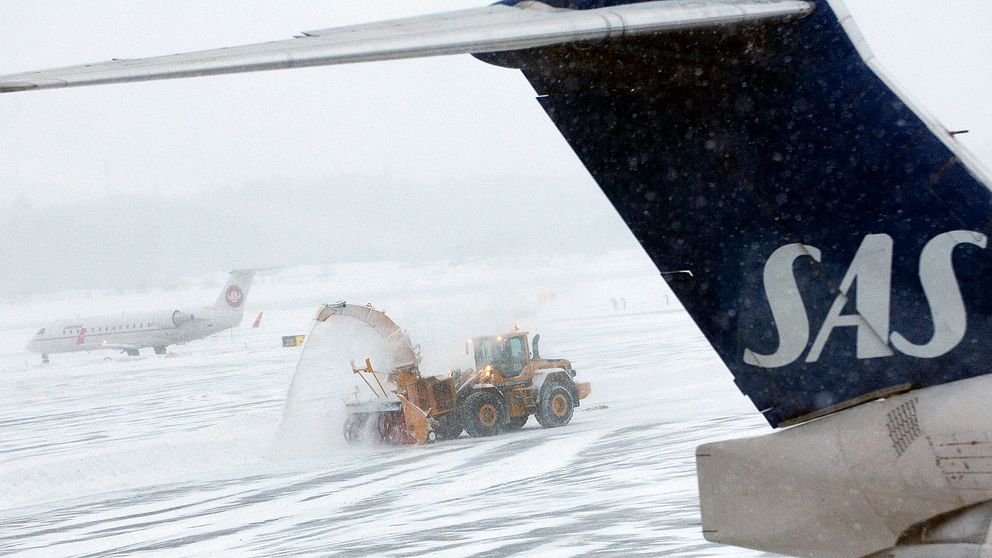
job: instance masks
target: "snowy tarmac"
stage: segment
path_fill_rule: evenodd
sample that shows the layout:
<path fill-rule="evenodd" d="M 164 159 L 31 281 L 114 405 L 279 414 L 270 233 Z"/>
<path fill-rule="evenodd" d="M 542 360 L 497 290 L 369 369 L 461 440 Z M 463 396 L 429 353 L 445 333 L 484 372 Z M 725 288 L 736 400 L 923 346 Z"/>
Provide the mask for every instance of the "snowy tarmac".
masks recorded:
<path fill-rule="evenodd" d="M 248 314 L 265 306 L 267 319 L 260 330 L 241 329 L 171 349 L 172 355 L 127 358 L 110 352 L 53 355 L 50 366 L 20 349 L 33 330 L 23 327 L 0 333 L 0 555 L 49 556 L 179 555 L 500 556 L 760 556 L 764 554 L 708 544 L 701 536 L 694 465 L 694 447 L 708 441 L 768 432 L 765 422 L 732 384 L 732 378 L 678 304 L 666 304 L 664 282 L 637 256 L 619 283 L 612 273 L 545 283 L 558 293 L 550 306 L 530 302 L 523 326 L 542 334 L 542 354 L 571 358 L 581 380 L 593 382 L 593 392 L 564 429 L 544 430 L 532 420 L 522 431 L 487 439 L 467 438 L 418 447 L 349 447 L 341 441 L 340 402 L 317 385 L 338 384 L 319 377 L 295 381 L 298 392 L 323 394 L 307 403 L 319 412 L 302 421 L 283 421 L 296 403 L 286 400 L 301 350 L 279 347 L 280 335 L 305 332 L 316 306 L 263 281 Z M 382 281 L 364 287 L 389 303 L 416 343 L 422 330 L 426 365 L 432 345 L 440 346 L 446 324 L 427 309 L 439 306 L 427 293 L 415 304 Z M 444 295 L 471 308 L 473 273 L 463 268 L 464 281 L 444 287 Z M 601 294 L 623 292 L 627 310 Z M 359 282 L 341 287 L 350 293 L 361 289 Z M 325 282 L 341 284 L 340 275 L 330 274 Z M 340 373 L 338 362 L 326 374 Z"/>

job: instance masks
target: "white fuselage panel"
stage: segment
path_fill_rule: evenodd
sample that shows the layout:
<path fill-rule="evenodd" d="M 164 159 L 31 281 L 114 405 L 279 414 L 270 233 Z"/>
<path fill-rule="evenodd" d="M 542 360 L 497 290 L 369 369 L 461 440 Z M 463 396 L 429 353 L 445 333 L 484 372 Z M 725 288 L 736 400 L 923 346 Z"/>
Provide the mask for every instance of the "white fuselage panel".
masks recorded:
<path fill-rule="evenodd" d="M 44 354 L 55 353 L 100 350 L 135 350 L 152 347 L 163 347 L 205 337 L 234 326 L 240 322 L 242 314 L 237 312 L 218 312 L 212 309 L 204 309 L 192 313 L 192 318 L 177 322 L 173 318 L 174 312 L 139 313 L 61 321 L 50 324 L 37 333 L 27 345 L 28 350 Z"/>

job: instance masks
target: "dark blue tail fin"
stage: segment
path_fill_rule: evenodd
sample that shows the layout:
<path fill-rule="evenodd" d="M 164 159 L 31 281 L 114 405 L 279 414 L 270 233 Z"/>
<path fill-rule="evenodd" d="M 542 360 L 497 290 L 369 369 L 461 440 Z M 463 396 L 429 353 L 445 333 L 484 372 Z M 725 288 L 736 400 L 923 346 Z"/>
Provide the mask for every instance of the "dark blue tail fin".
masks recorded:
<path fill-rule="evenodd" d="M 616 208 L 749 397 L 773 426 L 795 422 L 899 390 L 932 385 L 992 372 L 989 343 L 992 338 L 992 259 L 986 245 L 992 206 L 990 190 L 950 147 L 953 137 L 929 126 L 866 64 L 831 6 L 821 0 L 810 17 L 783 25 L 695 30 L 583 47 L 561 47 L 480 56 L 489 62 L 521 68 L 541 96 L 540 102 Z"/>

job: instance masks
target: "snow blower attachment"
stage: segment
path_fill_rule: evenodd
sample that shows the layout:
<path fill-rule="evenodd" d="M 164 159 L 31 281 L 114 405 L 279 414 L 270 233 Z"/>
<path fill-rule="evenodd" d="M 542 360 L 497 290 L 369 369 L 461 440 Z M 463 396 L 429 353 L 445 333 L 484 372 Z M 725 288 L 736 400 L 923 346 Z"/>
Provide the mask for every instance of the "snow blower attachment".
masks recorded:
<path fill-rule="evenodd" d="M 364 368 L 358 368 L 352 363 L 353 373 L 360 376 L 366 385 L 377 397 L 373 401 L 346 403 L 347 415 L 344 430 L 345 439 L 350 443 L 357 443 L 367 439 L 396 444 L 432 443 L 437 440 L 431 409 L 448 407 L 454 392 L 446 393 L 445 386 L 435 378 L 421 378 L 415 367 L 406 367 L 395 370 L 387 376 L 387 382 L 395 387 L 391 397 L 376 374 L 370 359 L 366 359 Z M 424 392 L 423 385 L 443 388 Z M 378 389 L 368 380 L 371 376 Z"/>
<path fill-rule="evenodd" d="M 455 371 L 446 378 L 423 377 L 419 369 L 420 358 L 405 332 L 383 313 L 370 306 L 349 305 L 343 302 L 324 306 L 317 315 L 317 322 L 325 322 L 333 317 L 350 317 L 369 325 L 387 341 L 393 360 L 384 385 L 369 358 L 360 369 L 352 361 L 352 370 L 376 398 L 346 403 L 347 418 L 343 429 L 347 442 L 376 441 L 397 444 L 420 444 L 458 437 L 464 430 L 474 437 L 489 436 L 523 427 L 532 414 L 543 427 L 565 426 L 570 421 L 575 407 L 592 392 L 590 383 L 574 383 L 575 371 L 567 359 L 539 359 L 538 343 L 540 335 L 535 336 L 531 353 L 526 332 L 517 331 L 504 335 L 472 338 L 467 351 L 475 357 L 475 370 Z"/>
<path fill-rule="evenodd" d="M 344 426 L 344 437 L 350 444 L 366 441 L 400 444 L 430 443 L 437 439 L 430 422 L 432 401 L 409 392 L 409 386 L 421 380 L 418 367 L 420 359 L 405 332 L 384 313 L 370 306 L 351 305 L 342 302 L 323 306 L 316 317 L 316 322 L 326 322 L 333 318 L 349 318 L 357 320 L 370 327 L 384 339 L 391 357 L 391 368 L 386 374 L 385 385 L 379 376 L 380 372 L 374 369 L 371 360 L 366 357 L 364 368 L 359 368 L 352 362 L 352 372 L 361 378 L 375 398 L 368 401 L 354 401 L 346 404 L 347 417 Z"/>

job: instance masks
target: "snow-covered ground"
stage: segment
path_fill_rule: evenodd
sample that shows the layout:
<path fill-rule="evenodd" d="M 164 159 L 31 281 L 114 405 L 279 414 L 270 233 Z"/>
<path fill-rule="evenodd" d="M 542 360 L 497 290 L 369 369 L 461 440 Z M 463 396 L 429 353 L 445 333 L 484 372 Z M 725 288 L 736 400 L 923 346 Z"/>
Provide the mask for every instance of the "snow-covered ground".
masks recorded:
<path fill-rule="evenodd" d="M 49 366 L 22 347 L 41 321 L 79 314 L 211 304 L 224 276 L 202 278 L 163 292 L 77 293 L 0 302 L 0 488 L 0 553 L 46 556 L 140 555 L 569 556 L 581 555 L 756 556 L 761 554 L 709 544 L 701 538 L 693 449 L 702 442 L 768 431 L 764 421 L 733 385 L 731 377 L 642 253 L 624 253 L 589 259 L 550 258 L 540 262 L 475 262 L 458 264 L 363 264 L 285 269 L 259 277 L 248 298 L 248 313 L 240 329 L 173 349 L 169 356 L 126 357 L 113 353 L 54 355 Z M 340 438 L 341 403 L 355 384 L 346 359 L 364 359 L 355 337 L 342 330 L 317 334 L 342 340 L 323 371 L 308 357 L 289 396 L 301 349 L 282 349 L 280 336 L 307 333 L 319 303 L 344 299 L 383 307 L 420 345 L 429 373 L 465 364 L 464 343 L 466 337 L 510 330 L 514 323 L 542 335 L 542 355 L 567 357 L 594 390 L 565 429 L 544 430 L 532 421 L 522 431 L 488 439 L 467 438 L 419 447 L 347 447 Z M 257 311 L 266 312 L 261 329 L 247 329 Z"/>

